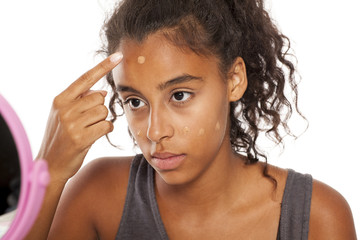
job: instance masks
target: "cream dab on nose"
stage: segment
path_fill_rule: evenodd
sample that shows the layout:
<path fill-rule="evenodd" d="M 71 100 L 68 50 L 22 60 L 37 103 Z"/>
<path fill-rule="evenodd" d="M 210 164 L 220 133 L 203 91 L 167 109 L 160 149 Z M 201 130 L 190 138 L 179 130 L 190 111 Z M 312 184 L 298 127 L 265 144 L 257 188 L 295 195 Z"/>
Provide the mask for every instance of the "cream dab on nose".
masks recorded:
<path fill-rule="evenodd" d="M 137 60 L 139 64 L 143 64 L 145 61 L 145 57 L 143 56 L 139 56 Z"/>

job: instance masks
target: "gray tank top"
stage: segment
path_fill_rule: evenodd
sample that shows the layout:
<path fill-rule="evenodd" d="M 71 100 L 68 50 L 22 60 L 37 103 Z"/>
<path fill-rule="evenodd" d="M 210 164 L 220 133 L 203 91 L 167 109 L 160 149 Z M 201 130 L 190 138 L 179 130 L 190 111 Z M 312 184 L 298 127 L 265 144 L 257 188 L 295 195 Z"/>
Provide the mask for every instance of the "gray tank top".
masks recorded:
<path fill-rule="evenodd" d="M 116 239 L 127 240 L 169 240 L 160 215 L 155 195 L 154 184 L 154 170 L 147 162 L 142 155 L 137 155 L 132 162 L 130 170 L 129 182 L 127 189 L 127 193 L 122 216 Z M 289 170 L 281 207 L 281 215 L 277 239 L 284 240 L 303 240 L 308 239 L 310 208 L 312 189 L 312 177 L 309 175 L 305 175 Z"/>

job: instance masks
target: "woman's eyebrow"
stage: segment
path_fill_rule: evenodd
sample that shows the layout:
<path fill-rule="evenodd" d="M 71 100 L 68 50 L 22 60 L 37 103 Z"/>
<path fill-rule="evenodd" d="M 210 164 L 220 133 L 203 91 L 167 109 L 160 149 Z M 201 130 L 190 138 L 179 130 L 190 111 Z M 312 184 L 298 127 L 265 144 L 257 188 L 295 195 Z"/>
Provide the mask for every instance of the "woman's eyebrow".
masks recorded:
<path fill-rule="evenodd" d="M 163 90 L 171 86 L 182 83 L 196 80 L 197 81 L 202 81 L 204 80 L 200 77 L 193 76 L 188 74 L 185 74 L 169 80 L 163 83 L 161 83 L 156 87 L 160 90 Z M 118 92 L 130 92 L 141 95 L 141 92 L 137 90 L 132 87 L 124 85 L 118 85 L 117 84 L 116 89 Z"/>
<path fill-rule="evenodd" d="M 131 92 L 136 94 L 140 94 L 141 96 L 141 93 L 137 90 L 129 86 L 121 85 L 117 85 L 116 88 L 117 91 L 120 92 Z"/>
<path fill-rule="evenodd" d="M 178 84 L 195 80 L 199 81 L 203 81 L 204 80 L 200 77 L 193 76 L 188 74 L 183 74 L 185 75 L 182 75 L 167 81 L 163 83 L 159 84 L 157 88 L 160 90 L 163 90 L 171 86 Z"/>

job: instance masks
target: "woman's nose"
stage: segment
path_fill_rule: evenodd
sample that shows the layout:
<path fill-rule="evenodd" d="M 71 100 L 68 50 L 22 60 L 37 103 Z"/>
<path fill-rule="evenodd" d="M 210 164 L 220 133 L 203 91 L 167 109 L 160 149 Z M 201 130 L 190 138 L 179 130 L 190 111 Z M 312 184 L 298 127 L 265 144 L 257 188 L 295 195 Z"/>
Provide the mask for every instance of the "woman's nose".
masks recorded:
<path fill-rule="evenodd" d="M 172 137 L 174 133 L 174 130 L 171 123 L 169 114 L 164 110 L 158 109 L 156 110 L 152 109 L 149 116 L 148 120 L 147 137 L 150 141 L 157 143 L 158 143 L 164 139 Z"/>

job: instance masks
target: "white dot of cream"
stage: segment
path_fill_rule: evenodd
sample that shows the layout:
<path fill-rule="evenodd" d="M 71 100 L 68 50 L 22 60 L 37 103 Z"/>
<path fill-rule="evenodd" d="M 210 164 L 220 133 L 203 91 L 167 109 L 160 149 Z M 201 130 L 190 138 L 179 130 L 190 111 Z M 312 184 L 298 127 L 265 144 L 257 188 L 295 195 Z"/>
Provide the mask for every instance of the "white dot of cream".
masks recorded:
<path fill-rule="evenodd" d="M 185 134 L 189 133 L 190 130 L 189 127 L 184 127 L 183 131 L 184 131 Z"/>
<path fill-rule="evenodd" d="M 217 122 L 215 128 L 215 130 L 220 130 L 220 124 L 221 123 Z"/>
<path fill-rule="evenodd" d="M 200 136 L 204 135 L 205 131 L 203 128 L 201 128 L 198 133 L 199 137 Z"/>
<path fill-rule="evenodd" d="M 145 57 L 143 56 L 139 56 L 138 58 L 138 62 L 139 64 L 143 64 L 145 61 Z"/>

